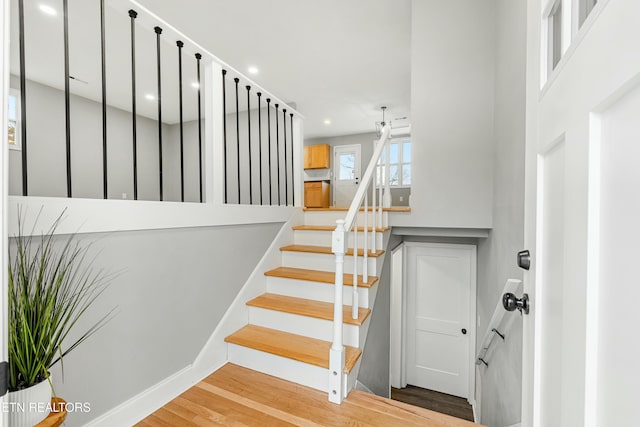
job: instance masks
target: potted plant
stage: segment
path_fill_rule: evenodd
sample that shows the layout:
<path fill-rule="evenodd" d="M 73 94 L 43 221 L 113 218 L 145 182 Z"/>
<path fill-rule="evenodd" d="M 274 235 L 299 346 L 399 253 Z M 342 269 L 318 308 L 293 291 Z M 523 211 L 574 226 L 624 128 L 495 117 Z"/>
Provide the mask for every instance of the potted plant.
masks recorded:
<path fill-rule="evenodd" d="M 24 234 L 22 215 L 18 213 L 18 233 L 10 244 L 8 274 L 8 345 L 9 367 L 9 418 L 11 427 L 32 426 L 48 416 L 53 387 L 50 377 L 50 369 L 59 362 L 63 365 L 63 358 L 90 337 L 110 320 L 113 309 L 94 324 L 77 335 L 74 327 L 105 289 L 111 277 L 101 271 L 94 271 L 91 260 L 87 258 L 89 245 L 82 246 L 73 235 L 55 238 L 55 232 L 63 217 L 64 213 L 57 218 L 47 233 L 34 238 L 35 225 L 28 235 Z M 75 339 L 69 335 L 73 329 Z"/>

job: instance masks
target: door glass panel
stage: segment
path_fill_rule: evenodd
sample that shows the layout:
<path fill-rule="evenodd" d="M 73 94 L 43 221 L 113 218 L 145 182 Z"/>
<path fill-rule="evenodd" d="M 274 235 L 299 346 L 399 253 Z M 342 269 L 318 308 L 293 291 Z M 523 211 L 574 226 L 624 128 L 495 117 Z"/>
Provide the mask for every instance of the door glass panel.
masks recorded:
<path fill-rule="evenodd" d="M 338 157 L 339 166 L 338 175 L 338 180 L 353 180 L 355 172 L 355 153 L 340 153 Z"/>

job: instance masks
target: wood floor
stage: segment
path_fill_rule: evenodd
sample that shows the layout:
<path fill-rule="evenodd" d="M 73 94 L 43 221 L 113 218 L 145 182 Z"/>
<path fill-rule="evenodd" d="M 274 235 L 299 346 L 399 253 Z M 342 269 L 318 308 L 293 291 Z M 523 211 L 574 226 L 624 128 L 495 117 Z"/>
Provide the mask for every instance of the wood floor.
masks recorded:
<path fill-rule="evenodd" d="M 466 399 L 410 385 L 402 389 L 391 388 L 391 398 L 406 403 L 466 420 L 473 421 L 473 411 L 471 406 Z"/>
<path fill-rule="evenodd" d="M 448 427 L 469 427 L 478 425 L 470 422 L 355 390 L 351 392 L 341 406 L 328 402 L 326 393 L 295 384 L 232 364 L 227 364 L 207 378 L 140 422 L 137 427 L 198 426 L 306 426 L 312 427 L 327 426 L 340 427 L 344 426 L 363 427 L 367 426 Z"/>

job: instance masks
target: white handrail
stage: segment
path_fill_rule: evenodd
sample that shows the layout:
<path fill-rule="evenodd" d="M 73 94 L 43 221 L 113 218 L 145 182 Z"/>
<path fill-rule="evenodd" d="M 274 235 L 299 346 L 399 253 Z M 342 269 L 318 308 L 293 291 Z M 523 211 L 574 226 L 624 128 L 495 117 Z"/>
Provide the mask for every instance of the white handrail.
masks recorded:
<path fill-rule="evenodd" d="M 343 309 L 344 275 L 344 259 L 347 249 L 348 233 L 353 228 L 354 235 L 353 253 L 354 267 L 353 274 L 352 315 L 353 319 L 358 319 L 358 277 L 357 273 L 358 251 L 358 233 L 356 216 L 361 206 L 365 202 L 363 270 L 363 280 L 368 280 L 367 262 L 369 249 L 367 239 L 368 213 L 368 188 L 374 176 L 382 151 L 388 143 L 390 132 L 390 125 L 385 125 L 368 166 L 365 171 L 359 187 L 344 219 L 337 220 L 337 225 L 332 235 L 332 250 L 336 258 L 334 300 L 333 340 L 330 352 L 329 369 L 329 401 L 340 404 L 346 395 L 346 384 L 344 379 L 345 353 L 343 342 Z M 376 252 L 376 230 L 377 226 L 376 203 L 376 187 L 374 179 L 372 207 L 372 235 L 371 250 Z M 382 227 L 382 198 L 380 192 L 379 201 L 379 207 L 380 227 Z"/>
<path fill-rule="evenodd" d="M 485 333 L 480 349 L 476 357 L 476 365 L 484 364 L 488 366 L 485 357 L 496 335 L 500 335 L 504 340 L 504 331 L 500 332 L 500 326 L 507 311 L 503 308 L 502 297 L 505 293 L 515 293 L 522 282 L 517 279 L 508 279 L 502 292 L 499 297 L 494 311 L 486 332 Z"/>

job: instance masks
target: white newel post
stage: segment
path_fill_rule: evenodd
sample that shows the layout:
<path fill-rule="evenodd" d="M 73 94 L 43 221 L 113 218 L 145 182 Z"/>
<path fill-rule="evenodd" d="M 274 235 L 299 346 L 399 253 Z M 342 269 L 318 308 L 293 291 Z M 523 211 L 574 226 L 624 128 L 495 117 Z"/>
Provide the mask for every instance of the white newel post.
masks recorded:
<path fill-rule="evenodd" d="M 357 261 L 358 257 L 358 241 L 357 218 L 356 214 L 356 220 L 354 220 L 353 228 L 354 244 L 353 251 L 354 251 L 353 255 L 354 259 L 353 264 L 354 265 L 353 272 L 352 300 L 352 318 L 357 320 L 358 316 L 358 295 L 357 291 L 358 273 L 358 265 Z M 365 211 L 365 216 L 367 214 Z"/>
<path fill-rule="evenodd" d="M 337 226 L 332 235 L 332 249 L 336 257 L 334 307 L 333 340 L 330 352 L 329 369 L 329 402 L 340 404 L 344 398 L 343 375 L 345 364 L 345 350 L 343 344 L 343 291 L 344 259 L 346 248 L 346 231 L 344 225 L 344 220 L 336 220 Z"/>

